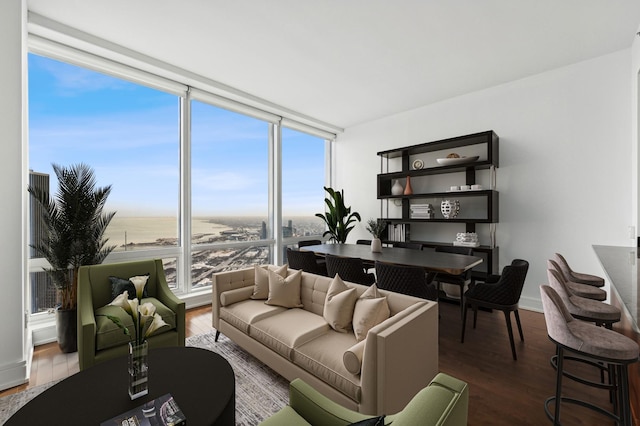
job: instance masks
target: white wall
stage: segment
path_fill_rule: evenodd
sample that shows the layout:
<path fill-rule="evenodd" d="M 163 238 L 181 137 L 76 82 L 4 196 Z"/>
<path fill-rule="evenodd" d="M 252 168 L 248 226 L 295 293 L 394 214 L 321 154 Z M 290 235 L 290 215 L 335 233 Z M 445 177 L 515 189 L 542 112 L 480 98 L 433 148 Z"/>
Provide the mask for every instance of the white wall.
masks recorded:
<path fill-rule="evenodd" d="M 353 127 L 341 134 L 336 144 L 336 188 L 344 188 L 346 201 L 366 219 L 380 215 L 380 203 L 376 198 L 376 175 L 380 169 L 379 151 L 492 129 L 500 136 L 500 167 L 497 171 L 497 189 L 500 193 L 500 222 L 497 226 L 497 243 L 500 248 L 499 269 L 515 258 L 523 258 L 531 263 L 520 306 L 541 310 L 538 286 L 546 281 L 546 260 L 555 252 L 564 253 L 575 270 L 604 275 L 592 248 L 593 244 L 632 246 L 636 242 L 630 238 L 628 227 L 635 224 L 635 197 L 632 193 L 633 177 L 631 114 L 632 84 L 629 75 L 631 67 L 631 50 L 625 50 L 595 59 Z M 359 225 L 349 240 L 368 237 L 363 225 Z M 451 241 L 456 236 L 452 228 Z"/>
<path fill-rule="evenodd" d="M 23 167 L 23 117 L 26 117 L 26 51 L 24 43 L 26 39 L 26 0 L 5 0 L 0 3 L 0 26 L 2 33 L 0 40 L 0 52 L 2 56 L 0 63 L 0 80 L 3 84 L 2 96 L 0 96 L 0 128 L 2 132 L 0 163 L 3 185 L 0 185 L 0 200 L 2 200 L 0 227 L 0 234 L 3 238 L 3 248 L 0 262 L 2 297 L 0 297 L 0 334 L 2 341 L 0 348 L 0 390 L 25 382 L 28 367 L 23 315 L 24 297 L 23 286 L 26 274 L 26 264 L 24 260 L 26 252 L 23 223 L 24 212 L 23 193 L 26 189 L 26 171 Z"/>

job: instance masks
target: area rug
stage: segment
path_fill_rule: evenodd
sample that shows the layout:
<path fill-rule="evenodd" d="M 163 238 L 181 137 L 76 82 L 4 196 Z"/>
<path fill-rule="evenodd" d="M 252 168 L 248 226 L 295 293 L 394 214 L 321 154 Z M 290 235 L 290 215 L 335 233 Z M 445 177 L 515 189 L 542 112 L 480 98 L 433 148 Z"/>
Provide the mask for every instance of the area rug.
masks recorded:
<path fill-rule="evenodd" d="M 234 371 L 236 382 L 236 425 L 247 426 L 255 426 L 285 406 L 288 402 L 288 381 L 283 378 L 254 357 L 246 352 L 224 335 L 220 335 L 218 342 L 214 342 L 215 332 L 193 336 L 186 339 L 186 345 L 210 350 L 219 354 L 229 361 Z M 43 385 L 31 388 L 15 394 L 0 398 L 0 425 L 4 424 L 11 415 L 29 401 L 56 383 L 52 382 Z"/>

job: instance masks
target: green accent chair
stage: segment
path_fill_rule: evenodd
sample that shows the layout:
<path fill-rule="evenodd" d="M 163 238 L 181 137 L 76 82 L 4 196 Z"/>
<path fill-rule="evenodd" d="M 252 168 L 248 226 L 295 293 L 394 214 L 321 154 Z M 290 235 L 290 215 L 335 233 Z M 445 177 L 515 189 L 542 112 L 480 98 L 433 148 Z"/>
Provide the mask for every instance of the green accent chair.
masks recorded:
<path fill-rule="evenodd" d="M 465 382 L 442 373 L 438 373 L 428 386 L 417 393 L 401 412 L 387 415 L 384 421 L 384 425 L 403 426 L 430 426 L 434 425 L 451 426 L 458 426 L 467 425 L 468 405 L 468 386 Z M 300 379 L 295 379 L 290 384 L 290 404 L 260 424 L 260 426 L 295 426 L 299 425 L 328 426 L 344 426 L 371 418 L 376 416 L 367 415 L 347 409 L 330 400 Z"/>
<path fill-rule="evenodd" d="M 110 306 L 106 307 L 113 299 L 112 294 L 110 276 L 128 279 L 133 276 L 150 274 L 146 285 L 147 297 L 143 297 L 141 303 L 148 301 L 156 305 L 156 311 L 169 325 L 147 339 L 150 348 L 159 347 L 185 346 L 185 303 L 173 294 L 166 281 L 162 260 L 157 259 L 85 266 L 80 267 L 78 282 L 78 303 L 77 316 L 79 369 L 83 370 L 103 361 L 128 354 L 128 343 L 130 338 L 108 318 L 104 314 L 117 315 L 116 310 L 122 311 L 124 326 L 133 326 L 130 318 L 122 309 Z"/>

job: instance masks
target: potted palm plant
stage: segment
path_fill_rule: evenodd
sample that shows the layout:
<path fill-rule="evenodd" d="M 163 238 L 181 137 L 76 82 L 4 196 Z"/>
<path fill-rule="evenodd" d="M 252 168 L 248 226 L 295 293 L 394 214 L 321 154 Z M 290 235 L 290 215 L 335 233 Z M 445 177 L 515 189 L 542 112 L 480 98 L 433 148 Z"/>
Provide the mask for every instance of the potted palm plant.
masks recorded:
<path fill-rule="evenodd" d="M 386 228 L 387 223 L 383 221 L 374 219 L 368 219 L 366 230 L 372 234 L 374 238 L 372 239 L 371 246 L 371 252 L 382 252 L 382 244 L 381 239 L 382 235 Z"/>
<path fill-rule="evenodd" d="M 115 247 L 106 245 L 108 239 L 104 238 L 104 233 L 115 213 L 103 211 L 111 186 L 97 187 L 93 170 L 86 164 L 82 163 L 66 167 L 55 164 L 52 165 L 58 181 L 58 190 L 52 198 L 48 190 L 29 185 L 28 190 L 36 204 L 40 206 L 40 220 L 44 230 L 40 239 L 30 245 L 39 257 L 46 259 L 50 265 L 45 270 L 51 278 L 59 293 L 60 304 L 56 310 L 56 318 L 58 342 L 63 352 L 75 352 L 77 348 L 77 290 L 78 270 L 81 265 L 100 264 Z"/>
<path fill-rule="evenodd" d="M 331 241 L 338 243 L 345 243 L 348 235 L 355 226 L 354 221 L 362 221 L 358 212 L 351 212 L 351 207 L 346 207 L 344 203 L 344 190 L 336 191 L 329 187 L 324 187 L 325 191 L 329 194 L 330 198 L 325 198 L 325 202 L 328 210 L 325 214 L 317 213 L 316 216 L 324 220 L 329 230 L 324 232 L 323 237 L 329 235 Z"/>

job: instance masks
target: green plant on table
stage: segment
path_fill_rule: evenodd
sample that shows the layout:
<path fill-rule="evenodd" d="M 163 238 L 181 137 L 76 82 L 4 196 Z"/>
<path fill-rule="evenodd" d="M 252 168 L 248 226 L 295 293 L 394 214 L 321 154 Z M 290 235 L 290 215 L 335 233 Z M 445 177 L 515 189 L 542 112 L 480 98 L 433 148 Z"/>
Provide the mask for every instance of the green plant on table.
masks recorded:
<path fill-rule="evenodd" d="M 325 191 L 331 196 L 324 199 L 327 207 L 325 214 L 317 213 L 316 216 L 324 220 L 329 230 L 324 232 L 323 237 L 329 235 L 331 241 L 338 243 L 345 243 L 348 235 L 354 227 L 356 221 L 362 221 L 358 212 L 351 212 L 351 207 L 346 207 L 344 201 L 344 190 L 337 191 L 329 187 L 324 187 Z"/>
<path fill-rule="evenodd" d="M 387 226 L 386 222 L 373 219 L 369 219 L 367 222 L 366 230 L 372 234 L 376 238 L 380 239 L 385 230 Z"/>

